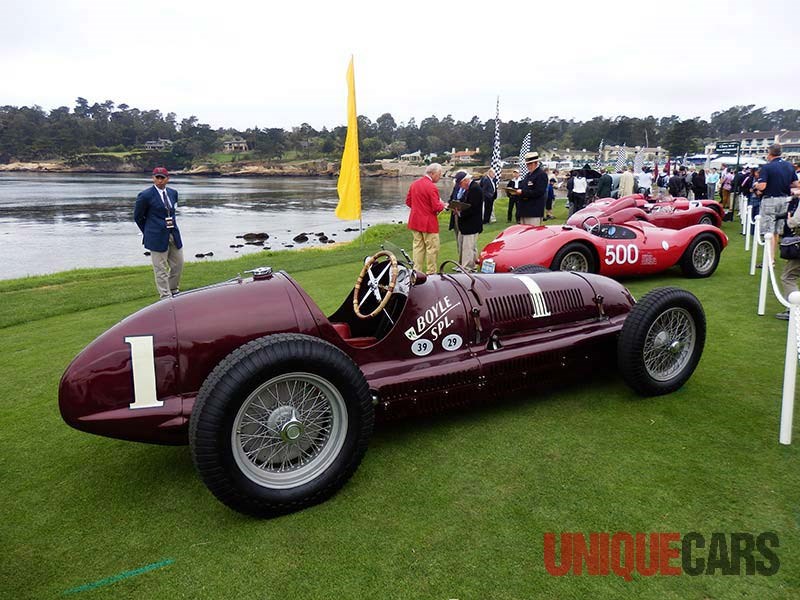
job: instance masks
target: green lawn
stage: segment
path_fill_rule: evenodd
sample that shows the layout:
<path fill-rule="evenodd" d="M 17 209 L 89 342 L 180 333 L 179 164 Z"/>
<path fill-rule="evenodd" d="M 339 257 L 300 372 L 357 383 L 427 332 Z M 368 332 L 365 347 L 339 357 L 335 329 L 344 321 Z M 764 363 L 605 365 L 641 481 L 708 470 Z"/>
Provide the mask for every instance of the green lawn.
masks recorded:
<path fill-rule="evenodd" d="M 253 152 L 249 151 L 245 152 L 220 152 L 222 151 L 213 153 L 202 158 L 201 162 L 206 162 L 216 164 L 230 163 L 236 161 L 248 160 L 252 158 Z"/>
<path fill-rule="evenodd" d="M 0 399 L 0 541 L 0 598 L 52 598 L 74 589 L 78 598 L 428 599 L 635 598 L 800 598 L 800 428 L 795 425 L 795 446 L 780 446 L 777 440 L 786 324 L 771 317 L 780 307 L 770 298 L 766 317 L 755 316 L 758 278 L 747 275 L 749 262 L 737 225 L 725 224 L 731 240 L 716 274 L 708 280 L 686 280 L 677 272 L 627 283 L 637 297 L 656 286 L 676 285 L 693 291 L 703 303 L 709 319 L 705 355 L 691 381 L 674 395 L 650 399 L 636 398 L 615 375 L 574 383 L 562 389 L 485 408 L 379 428 L 354 478 L 331 501 L 296 514 L 264 522 L 241 516 L 218 503 L 196 477 L 187 448 L 154 446 L 104 439 L 72 430 L 61 421 L 57 405 L 57 382 L 70 360 L 93 338 L 125 316 L 156 299 L 149 267 L 76 271 L 0 283 L 0 381 L 4 382 Z M 780 569 L 775 576 L 638 576 L 627 582 L 618 577 L 550 576 L 543 565 L 544 532 L 702 532 L 777 532 Z M 410 237 L 402 226 L 376 226 L 368 230 L 366 244 L 297 252 L 267 252 L 234 260 L 188 264 L 183 287 L 191 288 L 230 277 L 262 263 L 289 270 L 327 312 L 337 307 L 354 282 L 361 261 L 385 236 L 409 249 Z M 451 236 L 443 229 L 442 259 L 455 257 Z M 498 222 L 479 238 L 483 245 L 506 224 Z M 120 580 L 91 590 L 79 587 L 115 576 Z M 121 574 L 157 563 L 157 568 L 128 578 Z"/>

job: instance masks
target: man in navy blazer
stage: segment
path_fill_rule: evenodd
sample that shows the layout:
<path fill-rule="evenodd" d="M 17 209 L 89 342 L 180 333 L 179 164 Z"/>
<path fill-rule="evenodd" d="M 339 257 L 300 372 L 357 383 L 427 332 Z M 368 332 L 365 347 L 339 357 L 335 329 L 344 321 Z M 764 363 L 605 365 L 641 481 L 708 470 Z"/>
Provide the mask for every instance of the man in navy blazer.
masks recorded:
<path fill-rule="evenodd" d="M 156 286 L 161 299 L 168 298 L 177 293 L 184 263 L 181 238 L 176 219 L 176 208 L 178 201 L 178 193 L 175 189 L 167 188 L 169 173 L 165 167 L 156 167 L 153 171 L 153 185 L 138 194 L 134 210 L 134 220 L 143 234 L 143 245 L 150 251 L 154 272 Z"/>

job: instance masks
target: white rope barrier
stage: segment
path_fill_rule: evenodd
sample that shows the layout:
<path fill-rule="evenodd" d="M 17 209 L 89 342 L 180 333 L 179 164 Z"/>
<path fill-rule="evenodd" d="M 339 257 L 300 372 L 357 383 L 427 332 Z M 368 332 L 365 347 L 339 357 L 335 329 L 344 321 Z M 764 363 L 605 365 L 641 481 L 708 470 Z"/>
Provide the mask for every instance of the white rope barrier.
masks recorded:
<path fill-rule="evenodd" d="M 759 288 L 758 309 L 757 314 L 761 316 L 765 315 L 765 309 L 767 288 L 769 281 L 769 275 L 772 269 L 772 245 L 773 233 L 766 233 L 764 236 L 761 279 Z"/>
<path fill-rule="evenodd" d="M 754 227 L 753 244 L 750 268 L 750 275 L 755 275 L 756 268 L 758 257 L 758 246 L 764 246 L 760 233 L 760 217 L 758 214 L 754 220 Z"/>
<path fill-rule="evenodd" d="M 764 255 L 762 271 L 768 271 L 768 275 L 772 288 L 774 294 L 777 300 L 786 308 L 790 308 L 790 304 L 788 300 L 783 297 L 778 286 L 774 271 L 774 262 L 772 259 L 772 241 L 775 234 L 769 233 L 764 236 L 765 240 L 764 245 Z M 763 272 L 762 274 L 762 282 L 765 278 Z M 769 269 L 766 268 L 768 264 Z"/>

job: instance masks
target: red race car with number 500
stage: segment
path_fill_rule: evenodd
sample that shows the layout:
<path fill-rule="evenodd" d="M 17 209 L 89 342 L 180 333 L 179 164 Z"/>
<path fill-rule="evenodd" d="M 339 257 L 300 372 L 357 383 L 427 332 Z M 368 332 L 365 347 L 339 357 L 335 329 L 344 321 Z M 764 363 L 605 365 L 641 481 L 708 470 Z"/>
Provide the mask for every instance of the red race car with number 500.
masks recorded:
<path fill-rule="evenodd" d="M 702 306 L 691 293 L 675 288 L 659 288 L 637 302 L 621 284 L 599 275 L 555 272 L 531 265 L 512 274 L 481 275 L 469 273 L 448 260 L 436 275 L 423 275 L 385 250 L 367 259 L 353 289 L 334 313 L 327 317 L 302 287 L 286 273 L 258 268 L 251 278 L 237 278 L 157 302 L 122 320 L 86 347 L 69 365 L 59 385 L 59 404 L 63 419 L 77 430 L 127 440 L 167 444 L 189 444 L 196 469 L 209 490 L 227 506 L 247 514 L 269 517 L 301 509 L 329 498 L 352 476 L 366 451 L 375 419 L 427 414 L 449 408 L 500 399 L 519 390 L 561 381 L 577 381 L 617 364 L 625 382 L 642 395 L 667 394 L 681 387 L 691 376 L 701 356 L 705 338 L 705 318 Z"/>
<path fill-rule="evenodd" d="M 686 277 L 701 278 L 710 276 L 717 268 L 722 250 L 726 247 L 729 238 L 718 228 L 711 225 L 696 225 L 679 230 L 663 229 L 644 222 L 629 222 L 617 224 L 601 223 L 598 218 L 592 216 L 585 219 L 582 227 L 565 226 L 536 226 L 518 225 L 507 228 L 483 249 L 480 255 L 481 272 L 488 273 L 513 271 L 519 266 L 531 264 L 541 265 L 555 270 L 597 273 L 611 277 L 641 276 L 655 273 L 679 265 Z"/>

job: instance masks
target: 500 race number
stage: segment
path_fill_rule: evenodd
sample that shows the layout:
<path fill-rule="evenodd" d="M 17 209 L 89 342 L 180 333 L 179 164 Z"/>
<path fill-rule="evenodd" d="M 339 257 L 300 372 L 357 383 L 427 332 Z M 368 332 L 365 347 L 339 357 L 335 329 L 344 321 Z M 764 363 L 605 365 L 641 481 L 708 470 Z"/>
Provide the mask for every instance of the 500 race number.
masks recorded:
<path fill-rule="evenodd" d="M 614 244 L 606 246 L 605 259 L 604 263 L 608 265 L 619 264 L 636 264 L 639 260 L 639 250 L 637 246 L 633 244 L 621 245 L 612 245 Z"/>

